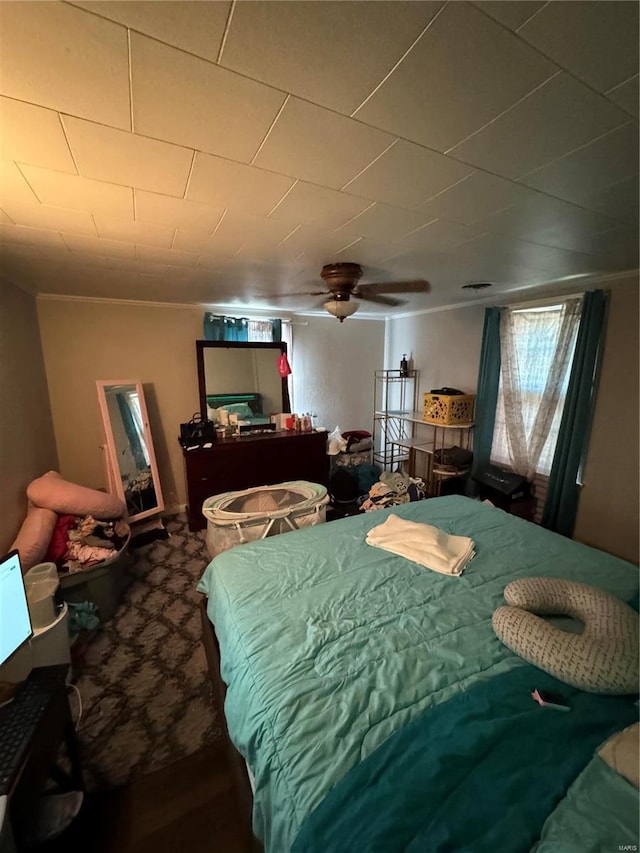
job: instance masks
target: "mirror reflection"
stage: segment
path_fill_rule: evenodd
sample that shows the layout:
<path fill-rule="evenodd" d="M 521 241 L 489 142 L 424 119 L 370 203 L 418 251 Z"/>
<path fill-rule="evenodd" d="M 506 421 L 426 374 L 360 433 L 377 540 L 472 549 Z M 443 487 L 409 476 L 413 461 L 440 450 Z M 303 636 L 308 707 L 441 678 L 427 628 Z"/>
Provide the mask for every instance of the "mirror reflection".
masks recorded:
<path fill-rule="evenodd" d="M 162 509 L 162 501 L 141 382 L 124 383 L 98 383 L 98 390 L 103 417 L 111 470 L 110 478 L 115 490 L 126 502 L 130 520 L 146 516 Z"/>
<path fill-rule="evenodd" d="M 270 415 L 290 411 L 286 381 L 278 373 L 278 357 L 287 350 L 283 343 L 263 344 L 197 341 L 197 347 L 201 413 L 210 420 L 219 421 L 219 409 L 237 414 L 241 421 L 257 426 L 268 423 Z"/>

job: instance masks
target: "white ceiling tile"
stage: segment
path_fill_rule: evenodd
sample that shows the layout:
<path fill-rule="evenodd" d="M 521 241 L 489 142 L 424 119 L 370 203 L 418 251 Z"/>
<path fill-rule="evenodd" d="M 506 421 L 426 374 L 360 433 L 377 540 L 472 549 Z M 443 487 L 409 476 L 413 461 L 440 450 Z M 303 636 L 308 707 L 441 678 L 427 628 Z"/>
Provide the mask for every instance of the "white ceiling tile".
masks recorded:
<path fill-rule="evenodd" d="M 376 204 L 338 230 L 343 234 L 380 239 L 387 242 L 394 242 L 404 235 L 426 224 L 431 219 L 427 216 L 379 203 Z"/>
<path fill-rule="evenodd" d="M 640 76 L 636 74 L 633 78 L 616 87 L 607 93 L 607 97 L 623 109 L 637 118 L 640 114 L 640 103 L 639 84 Z"/>
<path fill-rule="evenodd" d="M 0 209 L 0 224 L 17 224 L 3 211 L 5 210 Z"/>
<path fill-rule="evenodd" d="M 519 177 L 561 156 L 628 121 L 627 114 L 568 75 L 560 74 L 533 93 L 508 112 L 453 149 L 451 155 L 508 178 Z"/>
<path fill-rule="evenodd" d="M 446 151 L 518 101 L 558 70 L 553 64 L 473 6 L 461 1 L 448 4 L 408 55 L 383 84 L 355 115 L 361 120 L 439 151 Z"/>
<path fill-rule="evenodd" d="M 619 128 L 558 160 L 528 174 L 521 178 L 521 183 L 566 200 L 579 203 L 597 191 L 631 176 L 638 174 L 638 158 L 639 144 L 637 123 L 630 123 Z"/>
<path fill-rule="evenodd" d="M 473 168 L 443 155 L 412 143 L 399 140 L 387 151 L 344 188 L 346 192 L 409 209 L 419 207 L 423 201 L 470 174 Z"/>
<path fill-rule="evenodd" d="M 187 199 L 216 206 L 226 207 L 255 215 L 267 215 L 294 183 L 292 179 L 251 166 L 237 163 L 197 152 L 187 194 Z"/>
<path fill-rule="evenodd" d="M 234 218 L 230 213 L 228 227 L 235 226 L 245 238 L 237 254 L 238 259 L 249 259 L 270 261 L 277 258 L 279 244 L 287 238 L 297 227 L 288 222 L 282 222 L 269 219 L 253 225 L 249 222 L 245 228 L 241 219 L 234 223 Z"/>
<path fill-rule="evenodd" d="M 16 164 L 10 161 L 0 160 L 0 203 L 4 203 L 7 200 L 13 200 L 20 203 L 28 204 L 38 200 Z"/>
<path fill-rule="evenodd" d="M 489 231 L 558 248 L 579 252 L 593 253 L 593 236 L 611 225 L 610 221 L 605 216 L 541 194 L 537 194 L 498 213 L 484 218 L 475 224 Z"/>
<path fill-rule="evenodd" d="M 4 210 L 17 225 L 21 225 L 58 231 L 65 231 L 92 236 L 96 236 L 96 229 L 91 214 L 84 211 L 48 206 L 35 202 L 28 204 L 9 202 L 3 203 Z"/>
<path fill-rule="evenodd" d="M 0 101 L 0 123 L 2 130 L 0 137 L 0 158 L 76 174 L 76 170 L 63 131 L 59 116 L 56 112 L 19 101 L 2 97 Z"/>
<path fill-rule="evenodd" d="M 294 260 L 299 257 L 307 274 L 312 278 L 317 277 L 318 288 L 309 286 L 309 289 L 321 289 L 323 284 L 319 274 L 321 266 L 327 263 L 331 263 L 339 250 L 358 239 L 339 231 L 325 231 L 310 225 L 303 225 L 289 236 L 278 248 L 278 257 Z M 315 280 L 310 283 L 315 284 Z"/>
<path fill-rule="evenodd" d="M 136 245 L 136 254 L 137 260 L 143 263 L 158 263 L 173 266 L 185 266 L 190 267 L 194 266 L 198 259 L 198 255 L 194 253 L 182 251 L 175 249 L 168 249 L 143 245 Z"/>
<path fill-rule="evenodd" d="M 371 201 L 323 187 L 299 181 L 270 215 L 270 218 L 281 219 L 294 224 L 315 224 L 318 228 L 335 229 L 370 206 Z"/>
<path fill-rule="evenodd" d="M 334 261 L 353 262 L 366 265 L 376 265 L 391 260 L 395 260 L 411 251 L 403 246 L 378 240 L 371 240 L 363 238 L 356 243 L 335 253 Z"/>
<path fill-rule="evenodd" d="M 420 206 L 419 211 L 434 217 L 444 217 L 452 221 L 464 224 L 470 224 L 486 216 L 501 210 L 527 197 L 530 191 L 514 183 L 495 176 L 483 171 L 477 171 L 453 186 L 439 193 Z"/>
<path fill-rule="evenodd" d="M 220 0 L 213 2 L 193 2 L 189 0 L 156 2 L 125 0 L 102 2 L 77 2 L 73 4 L 140 32 L 204 58 L 216 61 L 219 51 L 231 3 Z"/>
<path fill-rule="evenodd" d="M 393 137 L 351 119 L 293 97 L 287 103 L 254 161 L 257 166 L 314 183 L 338 189 L 368 165 L 393 142 Z"/>
<path fill-rule="evenodd" d="M 193 155 L 188 149 L 67 116 L 62 117 L 80 174 L 85 177 L 167 194 L 182 197 L 185 189 Z"/>
<path fill-rule="evenodd" d="M 2 56 L 1 91 L 7 96 L 125 129 L 130 129 L 127 29 L 63 3 L 45 2 L 10 2 L 2 4 L 2 24 L 0 28 L 0 52 Z"/>
<path fill-rule="evenodd" d="M 573 0 L 573 2 L 550 2 L 536 15 L 519 29 L 518 34 L 543 53 L 599 91 L 604 92 L 625 81 L 638 72 L 638 2 L 594 2 L 590 0 Z"/>
<path fill-rule="evenodd" d="M 221 206 L 215 206 L 136 189 L 135 194 L 135 201 L 136 219 L 144 223 L 151 223 L 168 227 L 186 229 L 207 234 L 211 234 L 220 220 L 225 208 Z"/>
<path fill-rule="evenodd" d="M 495 19 L 509 28 L 515 31 L 545 5 L 544 0 L 475 0 L 474 4 Z"/>
<path fill-rule="evenodd" d="M 58 232 L 52 230 L 16 225 L 12 225 L 4 224 L 0 229 L 0 247 L 4 248 L 6 245 L 17 244 L 23 244 L 36 247 L 47 247 L 58 248 L 64 251 L 64 245 L 61 237 Z"/>
<path fill-rule="evenodd" d="M 328 2 L 302 3 L 296 2 L 257 2 L 236 4 L 221 59 L 222 65 L 347 115 L 356 108 L 394 66 L 442 5 L 442 2 L 366 2 L 350 3 Z"/>
<path fill-rule="evenodd" d="M 22 172 L 40 201 L 44 204 L 59 207 L 64 207 L 88 211 L 100 210 L 110 215 L 127 219 L 133 216 L 133 192 L 131 188 L 103 182 L 75 175 L 65 174 L 47 169 L 21 165 Z"/>
<path fill-rule="evenodd" d="M 65 233 L 63 235 L 64 241 L 70 251 L 86 254 L 95 254 L 107 257 L 110 256 L 133 259 L 135 258 L 135 245 L 127 242 L 121 242 L 95 237 L 94 238 Z"/>
<path fill-rule="evenodd" d="M 167 249 L 171 248 L 174 235 L 174 229 L 136 221 L 132 218 L 124 219 L 99 212 L 94 214 L 97 230 L 100 237 L 112 240 L 154 246 Z"/>
<path fill-rule="evenodd" d="M 429 251 L 441 252 L 473 239 L 484 231 L 481 227 L 464 225 L 447 221 L 443 219 L 439 219 L 401 238 L 397 241 L 405 246 L 410 246 Z"/>
<path fill-rule="evenodd" d="M 624 181 L 611 185 L 585 197 L 582 201 L 583 206 L 591 210 L 597 211 L 615 219 L 632 222 L 638 222 L 640 191 L 637 175 Z"/>
<path fill-rule="evenodd" d="M 285 100 L 285 94 L 181 51 L 133 33 L 131 37 L 133 123 L 135 132 L 244 162 L 251 160 Z"/>
<path fill-rule="evenodd" d="M 234 256 L 246 243 L 254 252 L 262 251 L 266 248 L 272 248 L 289 234 L 294 226 L 287 222 L 263 218 L 229 210 L 217 227 L 214 235 L 178 230 L 174 248 L 208 255 Z"/>

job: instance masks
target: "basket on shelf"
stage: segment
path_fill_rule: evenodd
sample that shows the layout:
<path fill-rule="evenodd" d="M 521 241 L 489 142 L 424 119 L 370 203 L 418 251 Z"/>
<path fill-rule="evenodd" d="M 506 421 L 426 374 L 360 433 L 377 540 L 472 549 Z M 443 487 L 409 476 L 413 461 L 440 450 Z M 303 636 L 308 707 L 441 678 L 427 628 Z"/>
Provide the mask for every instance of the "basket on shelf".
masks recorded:
<path fill-rule="evenodd" d="M 473 421 L 474 413 L 475 395 L 449 395 L 430 393 L 424 393 L 423 422 L 441 425 L 453 425 L 469 423 Z"/>

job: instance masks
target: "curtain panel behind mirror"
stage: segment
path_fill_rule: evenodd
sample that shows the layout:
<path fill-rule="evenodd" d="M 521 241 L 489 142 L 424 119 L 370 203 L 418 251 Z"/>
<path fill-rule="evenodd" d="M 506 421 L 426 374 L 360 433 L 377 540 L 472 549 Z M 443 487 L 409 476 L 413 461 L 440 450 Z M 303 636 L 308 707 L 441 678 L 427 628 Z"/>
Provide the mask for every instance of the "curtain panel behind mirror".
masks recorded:
<path fill-rule="evenodd" d="M 280 319 L 251 320 L 245 317 L 233 317 L 221 315 L 215 315 L 206 311 L 204 316 L 203 327 L 203 336 L 205 340 L 214 341 L 247 342 L 253 341 L 258 342 L 270 342 L 277 343 L 282 340 L 282 323 Z"/>

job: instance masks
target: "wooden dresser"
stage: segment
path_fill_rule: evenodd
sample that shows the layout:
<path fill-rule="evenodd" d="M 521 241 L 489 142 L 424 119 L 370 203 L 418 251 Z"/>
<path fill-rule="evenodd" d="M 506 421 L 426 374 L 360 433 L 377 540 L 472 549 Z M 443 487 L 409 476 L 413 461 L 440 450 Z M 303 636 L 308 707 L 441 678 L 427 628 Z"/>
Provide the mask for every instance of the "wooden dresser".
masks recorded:
<path fill-rule="evenodd" d="M 297 433 L 284 431 L 266 435 L 251 435 L 216 440 L 210 449 L 184 450 L 187 486 L 189 528 L 194 531 L 205 528 L 207 522 L 201 511 L 204 500 L 213 495 L 258 486 L 296 480 L 304 480 L 328 485 L 328 465 L 326 453 L 326 432 Z"/>

